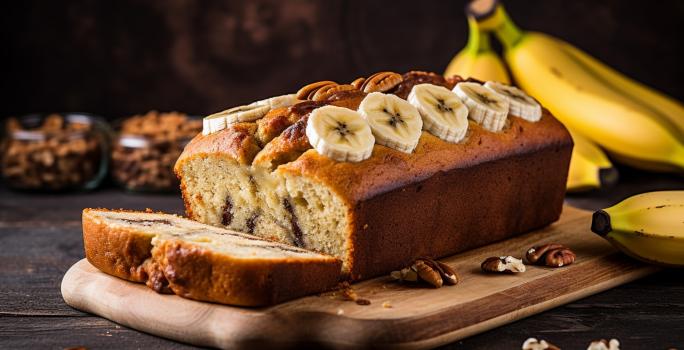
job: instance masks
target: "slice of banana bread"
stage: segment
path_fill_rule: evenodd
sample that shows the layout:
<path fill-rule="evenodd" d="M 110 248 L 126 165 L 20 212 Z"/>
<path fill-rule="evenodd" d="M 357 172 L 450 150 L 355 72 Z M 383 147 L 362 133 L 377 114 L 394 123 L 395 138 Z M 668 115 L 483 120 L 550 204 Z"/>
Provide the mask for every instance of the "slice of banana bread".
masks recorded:
<path fill-rule="evenodd" d="M 85 209 L 82 216 L 85 253 L 89 262 L 104 272 L 131 281 L 145 283 L 157 292 L 173 293 L 187 298 L 243 306 L 269 305 L 301 296 L 326 290 L 335 286 L 339 280 L 341 263 L 338 259 L 280 243 L 263 240 L 253 236 L 203 224 L 174 215 L 160 213 L 125 211 L 113 211 L 102 209 Z"/>

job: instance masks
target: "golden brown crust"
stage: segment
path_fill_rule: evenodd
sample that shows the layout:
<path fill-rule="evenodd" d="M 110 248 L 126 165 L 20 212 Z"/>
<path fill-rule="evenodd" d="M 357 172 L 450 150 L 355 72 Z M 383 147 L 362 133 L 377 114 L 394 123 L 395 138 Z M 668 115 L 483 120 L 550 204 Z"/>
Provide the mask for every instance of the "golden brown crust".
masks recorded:
<path fill-rule="evenodd" d="M 91 264 L 106 273 L 134 282 L 144 283 L 157 292 L 172 292 L 187 298 L 244 306 L 259 306 L 268 305 L 305 295 L 327 290 L 335 286 L 339 279 L 341 263 L 338 259 L 323 256 L 319 258 L 247 259 L 235 258 L 203 248 L 194 244 L 175 239 L 162 239 L 157 247 L 153 247 L 151 242 L 154 236 L 131 229 L 110 227 L 96 218 L 93 209 L 83 209 L 83 235 L 86 257 Z"/>
<path fill-rule="evenodd" d="M 283 130 L 294 123 L 299 117 L 287 112 L 290 108 L 279 108 L 270 111 L 262 118 L 256 121 L 257 127 L 256 137 L 260 145 L 265 145 L 280 134 Z"/>
<path fill-rule="evenodd" d="M 330 188 L 348 203 L 353 204 L 406 185 L 424 180 L 437 173 L 459 168 L 467 168 L 489 161 L 532 152 L 539 149 L 556 145 L 572 145 L 572 141 L 566 129 L 545 109 L 541 120 L 535 123 L 529 122 L 517 117 L 509 117 L 509 123 L 503 131 L 498 133 L 489 132 L 474 122 L 469 122 L 469 129 L 465 140 L 455 144 L 444 141 L 427 132 L 423 132 L 418 145 L 413 153 L 409 154 L 376 144 L 371 157 L 361 162 L 337 162 L 312 150 L 307 151 L 294 161 L 280 166 L 278 171 L 311 178 Z"/>
<path fill-rule="evenodd" d="M 308 119 L 308 114 L 284 130 L 282 134 L 271 141 L 264 148 L 255 158 L 253 164 L 255 165 L 273 170 L 279 165 L 294 161 L 298 158 L 307 150 L 311 148 L 306 132 L 306 127 Z"/>
<path fill-rule="evenodd" d="M 276 262 L 252 259 L 237 259 L 178 240 L 166 240 L 153 249 L 154 260 L 158 262 L 169 283 L 169 287 L 175 294 L 191 299 L 245 306 L 256 306 L 269 305 L 309 294 L 323 291 L 334 287 L 338 281 L 341 264 L 334 259 L 315 261 L 296 259 L 287 259 Z"/>
<path fill-rule="evenodd" d="M 465 140 L 458 144 L 448 143 L 424 131 L 417 147 L 411 155 L 376 144 L 370 158 L 358 163 L 334 161 L 310 149 L 294 161 L 279 166 L 277 171 L 283 174 L 306 177 L 324 185 L 339 196 L 349 209 L 347 216 L 349 223 L 347 236 L 351 243 L 347 258 L 351 279 L 357 280 L 379 275 L 406 265 L 414 258 L 421 256 L 441 257 L 483 245 L 543 226 L 557 220 L 561 211 L 570 156 L 573 144 L 568 131 L 545 109 L 542 119 L 535 124 L 513 116 L 504 130 L 499 133 L 491 133 L 472 121 Z M 517 203 L 526 210 L 510 211 Z M 416 215 L 415 208 L 421 208 L 421 215 Z M 395 242 L 412 242 L 399 245 Z"/>
<path fill-rule="evenodd" d="M 354 249 L 349 253 L 348 260 L 353 262 L 350 272 L 351 278 L 356 280 L 372 277 L 407 266 L 413 259 L 423 256 L 437 258 L 451 255 L 521 234 L 547 225 L 557 220 L 562 210 L 568 166 L 572 150 L 572 143 L 557 142 L 548 146 L 466 167 L 438 173 L 422 181 L 417 181 L 355 204 L 347 218 L 351 222 L 348 236 Z"/>
<path fill-rule="evenodd" d="M 352 91 L 346 90 L 332 96 L 330 101 L 324 103 L 311 101 L 307 101 L 291 107 L 292 110 L 296 109 L 297 113 L 290 113 L 297 116 L 296 122 L 284 129 L 280 135 L 271 140 L 255 158 L 253 164 L 273 170 L 279 165 L 294 161 L 306 151 L 312 148 L 309 142 L 305 132 L 309 114 L 315 109 L 329 103 L 341 107 L 356 109 L 366 95 L 366 94 L 356 90 Z"/>
<path fill-rule="evenodd" d="M 147 281 L 147 275 L 143 266 L 146 259 L 150 258 L 152 246 L 151 241 L 154 236 L 138 232 L 132 232 L 126 229 L 112 229 L 95 218 L 92 213 L 93 209 L 87 208 L 83 210 L 82 219 L 84 248 L 86 257 L 91 264 L 104 272 L 117 277 L 136 282 L 143 282 Z"/>
<path fill-rule="evenodd" d="M 250 164 L 254 157 L 261 149 L 255 135 L 257 131 L 257 125 L 254 123 L 239 123 L 228 125 L 227 128 L 219 132 L 207 135 L 199 134 L 187 145 L 175 165 L 175 171 L 177 176 L 183 162 L 194 155 L 205 156 L 209 154 L 224 154 L 241 164 Z"/>
<path fill-rule="evenodd" d="M 303 101 L 292 106 L 284 108 L 280 108 L 269 111 L 266 116 L 256 122 L 257 126 L 256 136 L 261 145 L 265 145 L 273 139 L 281 134 L 285 129 L 293 124 L 316 108 L 326 105 L 326 102 L 308 101 Z"/>
<path fill-rule="evenodd" d="M 557 220 L 561 211 L 570 156 L 573 144 L 569 133 L 546 109 L 541 120 L 533 123 L 511 115 L 503 131 L 493 134 L 471 120 L 466 138 L 458 144 L 446 142 L 424 131 L 417 147 L 411 155 L 376 144 L 370 158 L 358 163 L 334 161 L 312 150 L 305 133 L 307 117 L 303 117 L 285 129 L 282 134 L 272 139 L 255 158 L 253 164 L 275 170 L 282 174 L 303 177 L 323 185 L 339 196 L 348 209 L 348 249 L 346 263 L 350 266 L 352 279 L 367 278 L 399 268 L 419 256 L 444 256 L 489 243 L 543 226 Z M 402 75 L 403 81 L 389 92 L 405 98 L 415 84 L 430 83 L 451 88 L 463 79 L 457 76 L 448 78 L 432 73 L 414 71 Z M 328 103 L 356 109 L 366 94 L 358 90 L 348 90 L 329 98 Z M 430 208 L 430 217 L 423 223 L 415 213 L 416 208 Z M 524 203 L 525 210 L 516 209 L 517 203 Z M 436 239 L 425 241 L 428 236 Z"/>

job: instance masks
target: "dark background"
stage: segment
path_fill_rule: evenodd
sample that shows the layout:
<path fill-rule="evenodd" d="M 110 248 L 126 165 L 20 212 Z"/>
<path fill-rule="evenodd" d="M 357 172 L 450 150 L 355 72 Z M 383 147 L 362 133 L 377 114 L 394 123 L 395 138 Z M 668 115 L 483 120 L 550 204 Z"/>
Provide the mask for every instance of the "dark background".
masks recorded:
<path fill-rule="evenodd" d="M 111 1 L 76 0 L 72 1 L 4 1 L 1 12 L 3 71 L 1 80 L 3 94 L 0 117 L 37 112 L 66 111 L 86 111 L 114 118 L 152 110 L 176 110 L 194 114 L 206 114 L 229 106 L 295 90 L 305 83 L 325 79 L 345 81 L 380 70 L 404 71 L 418 69 L 442 72 L 448 62 L 466 43 L 467 27 L 463 9 L 466 1 L 375 1 L 353 0 L 286 1 L 270 0 L 246 1 L 127 0 Z M 538 0 L 505 2 L 510 15 L 523 28 L 542 31 L 567 40 L 633 77 L 684 101 L 684 1 L 582 1 Z"/>
<path fill-rule="evenodd" d="M 466 42 L 467 28 L 463 10 L 466 0 L 380 1 L 359 0 L 277 1 L 101 0 L 4 1 L 0 6 L 0 25 L 2 36 L 0 118 L 34 112 L 85 111 L 115 118 L 156 109 L 202 114 L 273 95 L 291 92 L 308 82 L 324 79 L 346 81 L 380 70 L 424 69 L 440 72 Z M 63 348 L 80 345 L 90 348 L 154 348 L 185 349 L 190 347 L 138 332 L 66 306 L 58 288 L 64 272 L 83 256 L 79 214 L 82 207 L 102 206 L 181 211 L 182 203 L 177 195 L 130 194 L 114 188 L 101 188 L 93 193 L 62 195 L 12 193 L 0 185 L 0 295 L 0 348 Z M 541 31 L 563 38 L 635 78 L 684 101 L 684 1 L 618 1 L 504 0 L 513 19 L 523 28 Z M 669 346 L 682 347 L 683 304 L 682 270 L 670 270 L 451 344 L 444 349 L 516 349 L 529 335 L 546 339 L 566 349 L 584 349 L 590 340 L 617 337 L 629 349 L 665 349 Z M 568 204 L 592 210 L 608 206 L 632 195 L 650 190 L 684 188 L 681 176 L 651 174 L 620 167 L 621 180 L 616 187 L 567 197 Z"/>

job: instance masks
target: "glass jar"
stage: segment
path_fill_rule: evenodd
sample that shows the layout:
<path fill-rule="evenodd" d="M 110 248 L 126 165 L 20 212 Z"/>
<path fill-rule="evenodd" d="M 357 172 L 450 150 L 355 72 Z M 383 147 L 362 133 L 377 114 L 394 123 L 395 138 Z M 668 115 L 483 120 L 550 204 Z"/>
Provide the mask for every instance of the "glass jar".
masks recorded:
<path fill-rule="evenodd" d="M 106 176 L 108 169 L 109 139 L 109 127 L 100 117 L 82 113 L 65 113 L 45 115 L 35 114 L 18 118 L 9 118 L 4 128 L 6 137 L 3 143 L 0 164 L 3 180 L 10 188 L 23 190 L 58 191 L 96 188 Z"/>
<path fill-rule="evenodd" d="M 143 192 L 177 192 L 179 188 L 179 182 L 173 170 L 176 161 L 189 141 L 201 131 L 202 125 L 201 119 L 174 112 L 168 113 L 159 113 L 154 110 L 146 114 L 130 117 L 120 122 L 117 135 L 112 150 L 112 177 L 117 184 L 129 190 Z"/>

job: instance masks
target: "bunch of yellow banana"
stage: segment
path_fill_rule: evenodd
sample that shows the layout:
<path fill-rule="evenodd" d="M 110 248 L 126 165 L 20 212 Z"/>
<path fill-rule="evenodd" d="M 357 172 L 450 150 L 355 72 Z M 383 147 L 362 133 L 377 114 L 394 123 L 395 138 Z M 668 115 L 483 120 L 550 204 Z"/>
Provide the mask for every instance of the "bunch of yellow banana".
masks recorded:
<path fill-rule="evenodd" d="M 492 30 L 503 44 L 506 61 L 518 85 L 538 100 L 568 127 L 597 143 L 617 160 L 636 167 L 649 170 L 684 172 L 684 106 L 675 100 L 626 77 L 568 43 L 541 33 L 521 31 L 510 19 L 501 4 L 494 0 L 477 0 L 468 9 L 477 20 L 481 30 Z"/>
<path fill-rule="evenodd" d="M 594 212 L 591 230 L 602 236 L 623 252 L 635 258 L 651 263 L 668 266 L 675 266 L 684 267 L 684 191 L 661 191 L 641 194 L 629 198 L 612 207 Z"/>
<path fill-rule="evenodd" d="M 496 81 L 506 84 L 510 84 L 510 78 L 504 64 L 499 56 L 490 46 L 490 36 L 489 32 L 481 29 L 476 19 L 472 16 L 468 16 L 469 34 L 467 45 L 450 62 L 444 74 L 446 76 L 459 75 L 465 77 L 472 77 L 484 81 Z M 603 151 L 593 142 L 577 133 L 571 131 L 575 146 L 573 150 L 567 184 L 567 191 L 576 192 L 605 187 L 614 184 L 617 180 L 617 171 Z"/>
<path fill-rule="evenodd" d="M 571 129 L 568 129 L 573 139 L 574 143 L 566 187 L 568 192 L 580 192 L 594 189 L 610 187 L 617 183 L 618 177 L 618 172 L 603 151 L 593 142 Z"/>
<path fill-rule="evenodd" d="M 495 81 L 506 84 L 510 84 L 510 79 L 505 66 L 501 58 L 490 46 L 490 33 L 481 30 L 475 18 L 468 16 L 469 31 L 469 35 L 466 47 L 461 50 L 451 61 L 447 67 L 444 75 L 447 76 L 459 75 L 465 77 L 473 77 L 483 81 Z"/>

